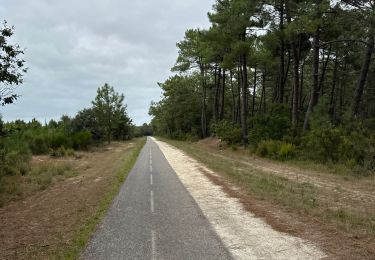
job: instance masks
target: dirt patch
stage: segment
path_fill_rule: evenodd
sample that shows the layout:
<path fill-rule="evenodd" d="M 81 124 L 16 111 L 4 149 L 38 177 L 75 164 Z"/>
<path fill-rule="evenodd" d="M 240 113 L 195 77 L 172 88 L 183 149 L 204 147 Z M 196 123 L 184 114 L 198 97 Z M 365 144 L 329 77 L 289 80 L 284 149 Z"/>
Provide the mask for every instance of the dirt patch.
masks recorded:
<path fill-rule="evenodd" d="M 170 146 L 162 142 L 156 141 L 172 167 L 176 172 L 182 182 L 192 195 L 215 230 L 226 246 L 236 259 L 321 259 L 327 255 L 312 243 L 306 240 L 275 230 L 263 220 L 252 213 L 246 210 L 240 200 L 234 196 L 228 196 L 225 190 L 237 191 L 226 186 L 226 188 L 212 183 L 206 175 L 209 170 L 193 159 L 187 156 L 177 149 Z M 213 172 L 211 176 L 216 176 Z"/>
<path fill-rule="evenodd" d="M 46 156 L 35 157 L 32 163 L 35 165 L 48 162 L 61 163 L 68 162 L 80 175 L 55 183 L 43 191 L 35 193 L 22 200 L 11 202 L 0 209 L 0 259 L 48 259 L 58 254 L 68 247 L 75 232 L 84 224 L 86 219 L 95 213 L 104 195 L 109 191 L 124 158 L 124 154 L 133 147 L 125 143 L 115 143 L 110 146 L 93 152 L 82 153 L 80 159 L 71 158 L 53 159 Z"/>

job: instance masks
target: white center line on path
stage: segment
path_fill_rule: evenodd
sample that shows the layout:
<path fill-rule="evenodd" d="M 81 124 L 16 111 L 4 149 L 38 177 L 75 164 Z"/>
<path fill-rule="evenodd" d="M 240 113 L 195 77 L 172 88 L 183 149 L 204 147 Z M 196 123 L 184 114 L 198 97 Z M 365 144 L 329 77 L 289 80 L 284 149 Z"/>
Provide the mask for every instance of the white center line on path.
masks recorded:
<path fill-rule="evenodd" d="M 150 176 L 150 184 L 153 185 L 153 177 L 151 173 Z"/>
<path fill-rule="evenodd" d="M 152 160 L 151 147 L 150 150 L 150 172 L 152 172 L 153 171 L 152 166 Z"/>
<path fill-rule="evenodd" d="M 154 213 L 154 200 L 153 191 L 151 190 L 150 202 L 151 212 Z"/>
<path fill-rule="evenodd" d="M 151 230 L 151 242 L 152 254 L 151 259 L 154 260 L 156 259 L 156 242 L 155 244 L 156 236 L 156 232 L 153 230 Z"/>

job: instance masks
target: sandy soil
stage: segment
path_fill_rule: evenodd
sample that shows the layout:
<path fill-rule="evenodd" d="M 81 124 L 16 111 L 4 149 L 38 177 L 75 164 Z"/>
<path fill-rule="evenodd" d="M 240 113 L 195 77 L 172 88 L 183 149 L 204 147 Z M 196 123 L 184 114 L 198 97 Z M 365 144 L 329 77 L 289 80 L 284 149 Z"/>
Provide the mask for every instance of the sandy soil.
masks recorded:
<path fill-rule="evenodd" d="M 274 161 L 263 158 L 259 158 L 255 156 L 243 155 L 241 157 L 241 151 L 237 151 L 234 155 L 224 151 L 222 151 L 223 154 L 218 153 L 218 148 L 220 141 L 214 138 L 209 138 L 200 142 L 200 144 L 213 150 L 212 156 L 219 158 L 217 159 L 230 157 L 233 163 L 239 163 L 244 166 L 252 168 L 263 172 L 272 174 L 289 179 L 296 182 L 311 184 L 320 189 L 319 198 L 320 201 L 332 200 L 332 197 L 335 197 L 336 205 L 351 210 L 349 211 L 355 210 L 367 214 L 368 208 L 375 209 L 375 178 L 356 179 L 352 180 L 343 178 L 343 176 L 339 176 L 332 174 L 322 173 L 318 171 L 302 169 L 296 166 L 287 165 L 281 162 Z"/>
<path fill-rule="evenodd" d="M 327 256 L 324 252 L 311 242 L 302 239 L 283 232 L 276 231 L 262 219 L 258 218 L 253 214 L 245 209 L 243 205 L 238 198 L 231 197 L 225 192 L 221 186 L 216 185 L 206 176 L 205 172 L 215 175 L 214 173 L 196 161 L 179 150 L 163 142 L 155 140 L 182 182 L 194 198 L 211 224 L 214 229 L 227 247 L 236 259 L 320 259 Z"/>
<path fill-rule="evenodd" d="M 0 209 L 0 259 L 48 259 L 60 252 L 69 244 L 76 231 L 82 226 L 86 219 L 95 213 L 104 195 L 111 189 L 113 181 L 116 177 L 117 171 L 121 166 L 125 151 L 134 145 L 130 143 L 115 143 L 110 146 L 93 152 L 81 153 L 79 159 L 70 158 L 58 159 L 52 159 L 47 156 L 39 156 L 34 158 L 32 164 L 36 164 L 48 162 L 63 163 L 69 163 L 80 175 L 53 184 L 45 190 L 34 194 L 24 199 L 12 202 Z"/>

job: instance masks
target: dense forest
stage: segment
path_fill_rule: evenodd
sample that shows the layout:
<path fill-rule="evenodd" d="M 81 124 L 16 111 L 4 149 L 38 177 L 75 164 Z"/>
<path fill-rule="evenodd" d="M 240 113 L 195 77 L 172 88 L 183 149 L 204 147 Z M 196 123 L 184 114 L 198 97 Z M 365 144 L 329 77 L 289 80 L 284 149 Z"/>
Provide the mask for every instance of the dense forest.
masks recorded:
<path fill-rule="evenodd" d="M 353 0 L 334 1 L 322 0 L 306 1 L 284 0 L 217 0 L 208 14 L 211 25 L 209 29 L 188 29 L 184 39 L 177 44 L 179 52 L 176 63 L 172 70 L 175 74 L 159 85 L 164 92 L 161 102 L 152 102 L 149 113 L 153 116 L 152 125 L 156 134 L 178 139 L 197 139 L 215 135 L 230 145 L 240 144 L 263 156 L 279 159 L 286 159 L 295 157 L 323 162 L 340 163 L 358 169 L 362 172 L 375 172 L 375 67 L 373 63 L 375 28 L 375 1 Z"/>

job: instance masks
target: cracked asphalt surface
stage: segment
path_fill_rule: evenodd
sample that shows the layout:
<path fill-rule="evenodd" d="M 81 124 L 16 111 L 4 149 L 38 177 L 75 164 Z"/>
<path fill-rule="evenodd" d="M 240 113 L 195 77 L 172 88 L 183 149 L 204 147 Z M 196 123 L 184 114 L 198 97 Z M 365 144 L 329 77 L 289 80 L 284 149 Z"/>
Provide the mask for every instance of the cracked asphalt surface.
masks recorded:
<path fill-rule="evenodd" d="M 214 231 L 194 200 L 182 184 L 155 142 L 148 138 L 147 142 L 140 154 L 135 165 L 98 229 L 89 243 L 81 259 L 218 259 L 233 259 L 230 254 Z"/>

